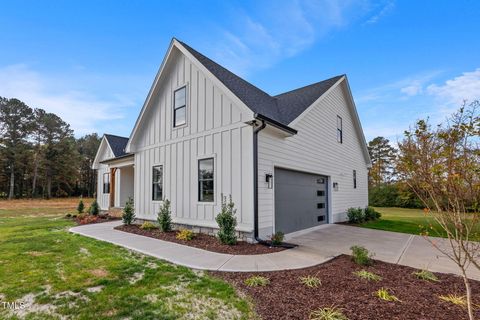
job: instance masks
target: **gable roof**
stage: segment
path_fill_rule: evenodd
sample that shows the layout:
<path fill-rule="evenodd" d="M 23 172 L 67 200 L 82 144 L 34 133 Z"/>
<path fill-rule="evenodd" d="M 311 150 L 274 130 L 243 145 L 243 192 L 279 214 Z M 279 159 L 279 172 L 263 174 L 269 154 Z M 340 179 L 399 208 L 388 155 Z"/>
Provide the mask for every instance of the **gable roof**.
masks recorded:
<path fill-rule="evenodd" d="M 266 117 L 287 126 L 291 122 L 311 105 L 315 101 L 339 80 L 343 75 L 338 76 L 313 84 L 284 93 L 275 96 L 271 96 L 265 92 L 235 74 L 192 48 L 183 42 L 176 40 L 189 52 L 218 79 L 249 108 L 255 113 Z"/>
<path fill-rule="evenodd" d="M 129 138 L 125 137 L 122 137 L 114 135 L 108 134 L 104 135 L 113 153 L 115 158 L 123 156 L 127 154 L 125 151 L 126 146 L 128 142 Z"/>

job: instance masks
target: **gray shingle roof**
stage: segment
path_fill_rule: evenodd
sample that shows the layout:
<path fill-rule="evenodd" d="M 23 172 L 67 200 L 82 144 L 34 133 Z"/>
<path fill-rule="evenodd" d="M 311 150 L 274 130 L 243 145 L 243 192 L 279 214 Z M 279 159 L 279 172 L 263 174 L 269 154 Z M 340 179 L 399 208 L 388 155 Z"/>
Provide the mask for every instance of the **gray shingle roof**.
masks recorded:
<path fill-rule="evenodd" d="M 284 93 L 275 96 L 271 96 L 265 92 L 228 70 L 184 43 L 179 41 L 184 47 L 234 94 L 248 107 L 254 112 L 276 121 L 284 125 L 288 125 L 343 76 L 341 75 L 313 84 Z"/>
<path fill-rule="evenodd" d="M 125 149 L 128 142 L 129 138 L 125 137 L 122 137 L 114 135 L 108 134 L 104 135 L 108 142 L 114 154 L 115 158 L 120 157 L 126 155 Z"/>

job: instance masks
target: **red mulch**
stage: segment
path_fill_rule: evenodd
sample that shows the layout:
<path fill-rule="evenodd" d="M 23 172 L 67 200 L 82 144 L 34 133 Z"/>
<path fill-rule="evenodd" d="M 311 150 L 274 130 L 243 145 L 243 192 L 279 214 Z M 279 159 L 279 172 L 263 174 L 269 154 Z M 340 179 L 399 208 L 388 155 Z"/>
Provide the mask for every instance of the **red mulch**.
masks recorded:
<path fill-rule="evenodd" d="M 162 232 L 158 229 L 144 230 L 139 227 L 139 225 L 122 225 L 114 228 L 121 231 L 128 232 L 153 238 L 177 243 L 202 249 L 214 252 L 239 255 L 250 255 L 270 253 L 276 252 L 284 250 L 284 248 L 278 247 L 271 247 L 259 244 L 253 244 L 242 241 L 238 241 L 236 245 L 222 245 L 216 237 L 201 233 L 195 234 L 195 238 L 188 241 L 176 239 L 176 235 L 179 231 Z"/>
<path fill-rule="evenodd" d="M 417 269 L 376 261 L 374 265 L 369 267 L 362 267 L 352 262 L 349 256 L 342 255 L 324 264 L 303 269 L 286 271 L 246 273 L 210 272 L 215 276 L 223 278 L 251 297 L 254 302 L 257 314 L 264 320 L 291 319 L 308 319 L 310 312 L 320 308 L 335 306 L 343 309 L 343 313 L 351 320 L 356 319 L 374 320 L 379 319 L 419 320 L 424 319 L 444 319 L 455 320 L 468 318 L 466 308 L 439 300 L 438 296 L 452 294 L 464 295 L 465 290 L 462 278 L 458 276 L 436 273 L 441 282 L 429 282 L 418 279 L 412 274 Z M 253 275 L 261 275 L 270 279 L 270 284 L 264 287 L 249 287 L 244 284 L 244 280 Z M 382 287 L 390 289 L 390 292 L 399 298 L 402 302 L 387 302 L 376 297 L 375 292 Z M 360 279 L 351 272 L 365 269 L 381 276 L 382 280 L 377 282 Z M 316 288 L 309 288 L 300 283 L 299 278 L 307 275 L 316 276 L 321 279 L 321 285 Z M 471 280 L 474 303 L 480 304 L 480 282 Z M 480 309 L 476 308 L 476 318 L 480 317 Z"/>
<path fill-rule="evenodd" d="M 115 217 L 108 214 L 100 214 L 95 216 L 93 215 L 84 214 L 74 217 L 74 218 L 77 223 L 77 224 L 82 225 L 100 223 L 107 222 L 120 219 L 119 217 Z"/>

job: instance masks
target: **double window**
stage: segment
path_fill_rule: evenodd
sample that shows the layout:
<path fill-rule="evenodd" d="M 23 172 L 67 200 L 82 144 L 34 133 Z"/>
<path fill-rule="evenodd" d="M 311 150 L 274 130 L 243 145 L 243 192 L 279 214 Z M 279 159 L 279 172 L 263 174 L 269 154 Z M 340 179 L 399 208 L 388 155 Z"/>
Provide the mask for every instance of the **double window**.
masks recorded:
<path fill-rule="evenodd" d="M 214 202 L 214 158 L 207 158 L 199 160 L 198 165 L 198 202 Z"/>
<path fill-rule="evenodd" d="M 103 193 L 105 194 L 109 194 L 110 192 L 110 173 L 104 173 L 103 176 Z"/>
<path fill-rule="evenodd" d="M 156 201 L 160 201 L 163 200 L 163 167 L 162 165 L 158 165 L 153 167 L 152 176 L 152 200 Z"/>
<path fill-rule="evenodd" d="M 174 107 L 173 105 L 174 113 L 173 117 L 174 127 L 176 127 L 181 126 L 186 124 L 187 112 L 186 113 L 187 108 L 186 101 L 186 86 L 184 86 L 174 91 Z"/>
<path fill-rule="evenodd" d="M 342 118 L 339 116 L 337 116 L 337 142 L 342 143 L 343 143 L 343 129 Z"/>

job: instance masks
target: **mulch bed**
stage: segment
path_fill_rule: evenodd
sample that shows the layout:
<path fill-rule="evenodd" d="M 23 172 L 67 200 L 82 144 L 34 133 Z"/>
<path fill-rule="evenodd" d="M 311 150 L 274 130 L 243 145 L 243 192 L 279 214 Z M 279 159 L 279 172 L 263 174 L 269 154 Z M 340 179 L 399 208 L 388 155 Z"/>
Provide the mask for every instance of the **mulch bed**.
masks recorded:
<path fill-rule="evenodd" d="M 93 215 L 88 215 L 85 214 L 74 217 L 73 218 L 77 223 L 79 225 L 93 224 L 107 222 L 116 220 L 120 220 L 121 218 L 109 215 L 110 214 L 99 214 L 95 216 Z"/>
<path fill-rule="evenodd" d="M 115 228 L 117 230 L 123 231 L 158 239 L 177 243 L 202 249 L 214 252 L 220 253 L 240 255 L 250 255 L 270 253 L 281 251 L 286 249 L 281 247 L 271 247 L 259 244 L 253 244 L 242 241 L 238 241 L 236 245 L 222 245 L 216 237 L 200 233 L 196 234 L 194 239 L 188 241 L 176 239 L 176 235 L 179 231 L 162 232 L 158 229 L 146 230 L 140 228 L 139 225 L 122 225 Z"/>
<path fill-rule="evenodd" d="M 251 297 L 254 302 L 257 314 L 264 320 L 291 319 L 308 319 L 311 311 L 321 308 L 335 306 L 343 309 L 342 311 L 350 320 L 359 319 L 371 320 L 376 319 L 436 319 L 468 319 L 466 308 L 439 300 L 438 296 L 452 294 L 464 295 L 465 290 L 462 278 L 458 276 L 436 273 L 441 282 L 428 282 L 424 280 L 417 279 L 412 273 L 418 270 L 413 268 L 377 261 L 371 267 L 362 267 L 352 262 L 349 256 L 342 255 L 324 264 L 303 269 L 286 271 L 246 273 L 211 272 L 212 275 L 222 278 L 231 283 L 239 290 Z M 269 278 L 270 284 L 264 287 L 247 287 L 243 281 L 253 275 L 259 275 Z M 351 272 L 365 269 L 380 275 L 383 279 L 377 282 L 360 279 Z M 402 302 L 387 302 L 376 297 L 375 292 L 382 287 L 390 289 L 390 293 L 399 298 Z M 309 288 L 300 283 L 299 278 L 307 275 L 316 276 L 321 279 L 321 285 L 315 288 Z M 480 303 L 480 282 L 471 280 L 474 304 Z M 476 308 L 476 318 L 480 317 L 480 309 Z"/>

